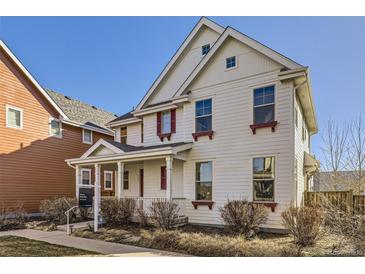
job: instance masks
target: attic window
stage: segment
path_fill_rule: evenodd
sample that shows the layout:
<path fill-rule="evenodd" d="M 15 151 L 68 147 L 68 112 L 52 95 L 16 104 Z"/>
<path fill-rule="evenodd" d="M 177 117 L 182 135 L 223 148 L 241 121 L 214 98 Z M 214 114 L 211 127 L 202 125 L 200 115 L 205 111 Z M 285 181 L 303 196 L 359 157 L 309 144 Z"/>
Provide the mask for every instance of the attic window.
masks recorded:
<path fill-rule="evenodd" d="M 71 97 L 67 96 L 64 96 L 66 99 L 71 100 Z"/>
<path fill-rule="evenodd" d="M 203 45 L 202 48 L 202 54 L 203 56 L 207 54 L 209 52 L 210 48 L 210 44 L 205 44 L 207 45 Z"/>
<path fill-rule="evenodd" d="M 230 69 L 235 68 L 237 64 L 236 63 L 236 56 L 234 56 L 226 58 L 226 69 Z"/>

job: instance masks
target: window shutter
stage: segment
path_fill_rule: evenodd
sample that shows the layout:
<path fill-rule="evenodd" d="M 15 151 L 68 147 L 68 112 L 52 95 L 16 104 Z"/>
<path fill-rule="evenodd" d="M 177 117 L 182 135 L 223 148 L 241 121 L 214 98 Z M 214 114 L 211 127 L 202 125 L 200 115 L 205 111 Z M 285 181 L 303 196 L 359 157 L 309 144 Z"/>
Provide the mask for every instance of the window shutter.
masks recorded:
<path fill-rule="evenodd" d="M 161 134 L 161 112 L 157 112 L 157 135 L 160 136 Z"/>
<path fill-rule="evenodd" d="M 176 133 L 176 109 L 172 109 L 171 112 L 171 133 Z"/>
<path fill-rule="evenodd" d="M 166 190 L 166 166 L 161 166 L 161 188 L 162 190 Z"/>

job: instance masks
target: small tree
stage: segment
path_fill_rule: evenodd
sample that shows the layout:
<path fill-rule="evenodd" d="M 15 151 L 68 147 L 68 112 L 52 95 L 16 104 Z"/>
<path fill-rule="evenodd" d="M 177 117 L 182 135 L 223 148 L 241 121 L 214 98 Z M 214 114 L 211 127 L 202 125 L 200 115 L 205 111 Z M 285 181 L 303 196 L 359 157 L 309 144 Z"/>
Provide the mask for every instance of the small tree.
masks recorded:
<path fill-rule="evenodd" d="M 259 226 L 267 221 L 268 214 L 267 210 L 264 205 L 250 203 L 245 200 L 228 200 L 226 204 L 220 209 L 220 213 L 225 225 L 233 231 L 244 235 L 247 240 L 252 237 L 259 231 Z"/>
<path fill-rule="evenodd" d="M 282 213 L 282 219 L 285 226 L 289 231 L 289 232 L 294 238 L 295 243 L 301 246 L 306 246 L 314 244 L 318 238 L 319 238 L 324 218 L 323 210 L 319 207 L 311 206 L 306 206 L 296 207 L 292 205 Z"/>
<path fill-rule="evenodd" d="M 179 215 L 179 208 L 177 204 L 172 202 L 173 201 L 156 201 L 151 204 L 150 208 L 151 214 L 151 218 L 157 226 L 163 230 L 168 230 L 172 228 L 177 224 Z"/>

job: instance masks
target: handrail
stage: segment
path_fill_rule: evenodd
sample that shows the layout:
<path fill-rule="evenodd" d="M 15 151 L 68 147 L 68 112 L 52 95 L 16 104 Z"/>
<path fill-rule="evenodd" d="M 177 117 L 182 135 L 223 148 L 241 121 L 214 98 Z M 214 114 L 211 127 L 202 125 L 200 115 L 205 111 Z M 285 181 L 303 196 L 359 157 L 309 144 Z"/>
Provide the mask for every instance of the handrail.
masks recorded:
<path fill-rule="evenodd" d="M 69 218 L 70 212 L 76 208 L 78 208 L 77 204 L 76 206 L 74 206 L 69 209 L 65 212 L 66 218 L 67 216 L 67 220 L 66 231 L 67 235 L 70 235 L 71 234 L 70 227 L 70 222 Z"/>

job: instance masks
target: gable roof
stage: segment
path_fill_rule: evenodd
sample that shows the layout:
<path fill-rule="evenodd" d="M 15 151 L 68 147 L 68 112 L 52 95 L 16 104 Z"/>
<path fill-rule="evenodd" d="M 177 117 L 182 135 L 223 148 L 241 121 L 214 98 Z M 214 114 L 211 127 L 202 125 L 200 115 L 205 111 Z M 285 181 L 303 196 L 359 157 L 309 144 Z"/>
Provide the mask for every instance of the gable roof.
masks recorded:
<path fill-rule="evenodd" d="M 224 32 L 224 28 L 206 17 L 202 17 L 195 26 L 183 42 L 162 71 L 139 103 L 136 108 L 136 110 L 140 110 L 143 107 L 147 100 L 154 92 L 157 87 L 177 61 L 185 49 L 190 43 L 198 32 L 203 26 L 207 26 L 215 31 L 220 34 Z"/>
<path fill-rule="evenodd" d="M 266 56 L 289 69 L 289 70 L 294 69 L 302 68 L 303 66 L 299 64 L 279 53 L 266 46 L 234 29 L 230 27 L 227 27 L 210 50 L 206 55 L 199 63 L 179 88 L 174 95 L 174 97 L 182 95 L 185 90 L 189 85 L 197 76 L 201 70 L 208 62 L 220 48 L 229 37 L 231 37 L 252 48 L 262 54 Z"/>
<path fill-rule="evenodd" d="M 49 95 L 60 107 L 64 111 L 71 121 L 84 126 L 104 130 L 108 130 L 105 125 L 108 122 L 117 116 L 112 113 L 80 101 L 69 97 L 55 91 L 46 89 L 46 91 Z"/>
<path fill-rule="evenodd" d="M 30 73 L 20 61 L 11 51 L 6 45 L 3 40 L 0 39 L 0 49 L 3 49 L 5 52 L 24 74 L 34 85 L 45 98 L 55 109 L 64 119 L 68 119 L 68 117 L 64 111 L 56 104 L 45 90 Z"/>
<path fill-rule="evenodd" d="M 129 112 L 128 112 L 118 117 L 113 119 L 113 120 L 108 121 L 108 123 L 112 123 L 115 122 L 129 119 L 134 117 L 132 113 L 132 111 L 131 111 Z"/>

